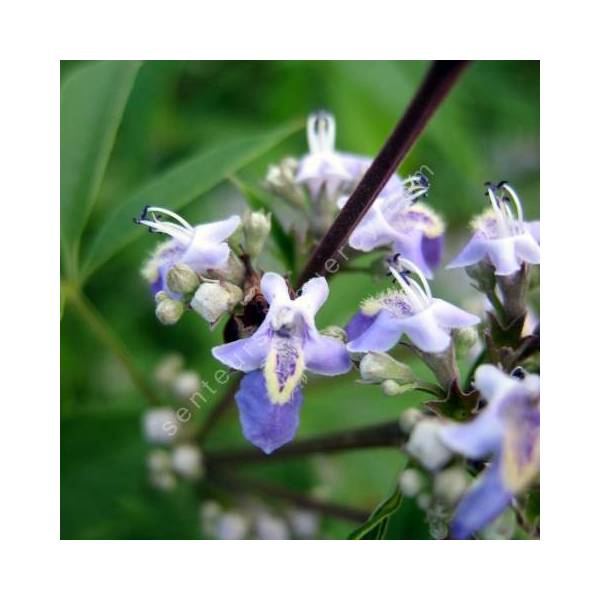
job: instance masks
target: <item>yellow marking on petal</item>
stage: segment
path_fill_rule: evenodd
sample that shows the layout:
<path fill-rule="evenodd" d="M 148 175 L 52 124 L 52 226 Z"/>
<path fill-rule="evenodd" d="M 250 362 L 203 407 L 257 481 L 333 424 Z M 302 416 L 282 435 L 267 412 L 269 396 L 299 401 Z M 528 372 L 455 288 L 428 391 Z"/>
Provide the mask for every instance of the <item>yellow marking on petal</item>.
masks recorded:
<path fill-rule="evenodd" d="M 272 403 L 282 405 L 288 402 L 297 386 L 301 383 L 303 376 L 305 365 L 302 351 L 300 347 L 289 340 L 283 340 L 274 343 L 266 359 L 264 367 L 264 373 L 267 391 L 270 399 Z M 284 372 L 291 366 L 291 369 L 289 373 Z"/>
<path fill-rule="evenodd" d="M 496 214 L 492 208 L 489 208 L 482 213 L 476 216 L 471 220 L 470 225 L 471 229 L 476 230 L 486 230 L 488 225 L 490 221 L 497 221 L 497 217 Z"/>
<path fill-rule="evenodd" d="M 539 472 L 540 451 L 539 436 L 535 441 L 529 457 L 526 462 L 523 461 L 521 452 L 523 443 L 522 434 L 517 428 L 510 427 L 505 435 L 502 468 L 502 478 L 508 488 L 514 493 L 518 493 L 534 480 Z"/>

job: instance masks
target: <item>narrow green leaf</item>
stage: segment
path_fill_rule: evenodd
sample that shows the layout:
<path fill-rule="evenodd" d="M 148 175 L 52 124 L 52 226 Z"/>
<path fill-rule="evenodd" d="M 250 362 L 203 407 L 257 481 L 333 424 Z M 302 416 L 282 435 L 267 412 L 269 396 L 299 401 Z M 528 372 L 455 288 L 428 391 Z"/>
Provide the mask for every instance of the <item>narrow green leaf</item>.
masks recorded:
<path fill-rule="evenodd" d="M 264 190 L 247 182 L 243 182 L 236 178 L 231 178 L 234 184 L 246 198 L 251 209 L 255 211 L 262 210 L 271 213 L 271 226 L 273 238 L 276 244 L 280 254 L 289 271 L 294 275 L 296 252 L 294 240 L 291 235 L 287 233 L 279 220 L 273 210 L 272 205 L 274 198 Z"/>
<path fill-rule="evenodd" d="M 134 226 L 132 219 L 140 214 L 145 205 L 152 204 L 175 210 L 180 210 L 230 176 L 238 170 L 275 146 L 300 128 L 300 124 L 295 122 L 267 133 L 227 143 L 209 151 L 200 152 L 185 160 L 152 179 L 120 203 L 108 218 L 92 240 L 85 258 L 83 272 L 86 277 L 144 232 L 143 228 Z"/>
<path fill-rule="evenodd" d="M 127 100 L 141 63 L 137 61 L 107 61 L 92 64 L 76 71 L 63 85 L 61 91 L 61 236 L 64 264 L 70 275 L 76 271 L 80 238 L 97 196 Z"/>
<path fill-rule="evenodd" d="M 394 492 L 376 508 L 366 523 L 352 532 L 347 539 L 383 539 L 387 531 L 390 517 L 400 506 L 402 501 L 402 496 L 397 485 Z"/>

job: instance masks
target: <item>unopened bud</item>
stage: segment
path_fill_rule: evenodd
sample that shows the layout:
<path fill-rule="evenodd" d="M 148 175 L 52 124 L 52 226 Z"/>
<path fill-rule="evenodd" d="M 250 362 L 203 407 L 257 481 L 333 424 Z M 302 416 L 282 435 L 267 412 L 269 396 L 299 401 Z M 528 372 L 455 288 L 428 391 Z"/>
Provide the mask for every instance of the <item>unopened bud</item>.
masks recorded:
<path fill-rule="evenodd" d="M 427 493 L 422 493 L 417 496 L 416 501 L 417 506 L 423 511 L 427 511 L 431 505 L 431 495 Z"/>
<path fill-rule="evenodd" d="M 290 535 L 289 528 L 285 520 L 275 515 L 269 513 L 265 511 L 261 511 L 256 517 L 255 522 L 255 527 L 258 538 L 265 540 L 278 540 L 289 539 Z"/>
<path fill-rule="evenodd" d="M 150 451 L 147 458 L 147 465 L 150 472 L 157 473 L 162 472 L 169 471 L 171 467 L 171 460 L 169 454 L 166 450 L 160 449 L 155 449 Z"/>
<path fill-rule="evenodd" d="M 448 463 L 453 453 L 444 445 L 439 434 L 442 425 L 435 418 L 427 418 L 418 422 L 411 433 L 409 440 L 406 446 L 406 450 L 411 456 L 417 460 L 427 469 L 431 471 L 436 471 Z"/>
<path fill-rule="evenodd" d="M 386 380 L 381 383 L 381 388 L 384 393 L 389 396 L 394 396 L 399 395 L 406 391 L 406 385 L 402 385 L 395 381 L 390 379 L 391 380 Z"/>
<path fill-rule="evenodd" d="M 241 289 L 233 284 L 226 282 L 205 282 L 200 285 L 191 302 L 191 308 L 211 324 L 216 323 L 221 316 L 231 311 L 243 298 L 243 293 Z"/>
<path fill-rule="evenodd" d="M 457 355 L 463 355 L 467 353 L 479 340 L 477 329 L 474 327 L 466 327 L 454 330 L 453 334 Z"/>
<path fill-rule="evenodd" d="M 400 416 L 399 422 L 401 430 L 406 434 L 410 434 L 418 422 L 422 420 L 424 416 L 418 409 L 414 408 L 410 408 L 402 412 Z"/>
<path fill-rule="evenodd" d="M 269 191 L 285 198 L 299 206 L 304 206 L 304 194 L 301 187 L 296 183 L 296 174 L 298 166 L 297 160 L 288 156 L 282 160 L 279 164 L 269 166 L 265 182 L 266 187 Z"/>
<path fill-rule="evenodd" d="M 423 489 L 423 480 L 421 474 L 415 469 L 406 469 L 399 476 L 398 482 L 400 490 L 404 496 L 411 497 L 415 497 Z"/>
<path fill-rule="evenodd" d="M 260 255 L 271 230 L 271 213 L 265 214 L 264 210 L 251 212 L 249 211 L 244 214 L 242 221 L 245 242 L 244 249 L 250 257 L 255 258 Z"/>
<path fill-rule="evenodd" d="M 215 535 L 218 539 L 225 540 L 229 540 L 244 539 L 248 533 L 249 529 L 249 523 L 247 518 L 238 512 L 231 511 L 224 514 L 218 521 L 216 525 Z"/>
<path fill-rule="evenodd" d="M 386 380 L 397 380 L 403 383 L 414 382 L 416 378 L 411 368 L 404 364 L 396 360 L 387 354 L 378 352 L 370 352 L 365 354 L 360 363 L 360 371 L 362 379 L 366 382 L 373 383 L 380 383 Z"/>
<path fill-rule="evenodd" d="M 197 289 L 200 284 L 199 276 L 188 266 L 182 263 L 180 263 L 171 268 L 168 272 L 167 277 L 167 285 L 170 290 L 175 293 L 188 294 L 192 293 Z"/>
<path fill-rule="evenodd" d="M 198 480 L 204 474 L 204 468 L 202 454 L 199 448 L 190 444 L 184 444 L 174 448 L 172 455 L 172 463 L 173 469 L 177 474 L 186 479 L 193 480 Z"/>
<path fill-rule="evenodd" d="M 230 252 L 228 260 L 225 267 L 213 271 L 221 280 L 229 282 L 241 287 L 246 277 L 246 266 L 235 253 Z"/>
<path fill-rule="evenodd" d="M 158 303 L 155 310 L 156 318 L 164 325 L 172 325 L 178 322 L 183 314 L 185 307 L 183 303 L 168 297 L 163 297 Z"/>
<path fill-rule="evenodd" d="M 468 486 L 468 479 L 464 470 L 459 467 L 453 467 L 442 471 L 437 474 L 434 479 L 433 490 L 435 495 L 444 502 L 449 505 L 455 505 L 464 493 Z"/>
<path fill-rule="evenodd" d="M 163 385 L 171 384 L 181 370 L 184 364 L 183 357 L 179 354 L 171 353 L 164 356 L 158 364 L 154 372 L 154 377 L 157 382 Z"/>
<path fill-rule="evenodd" d="M 152 444 L 169 444 L 173 442 L 176 437 L 178 430 L 177 416 L 173 410 L 169 408 L 155 408 L 147 411 L 143 417 L 143 427 L 144 435 L 147 441 Z"/>
<path fill-rule="evenodd" d="M 320 331 L 321 334 L 335 339 L 345 344 L 347 343 L 347 336 L 346 331 L 342 328 L 338 326 L 329 326 L 324 329 Z"/>
<path fill-rule="evenodd" d="M 200 390 L 200 378 L 196 372 L 189 370 L 182 372 L 176 376 L 172 383 L 173 391 L 179 400 L 187 400 Z"/>

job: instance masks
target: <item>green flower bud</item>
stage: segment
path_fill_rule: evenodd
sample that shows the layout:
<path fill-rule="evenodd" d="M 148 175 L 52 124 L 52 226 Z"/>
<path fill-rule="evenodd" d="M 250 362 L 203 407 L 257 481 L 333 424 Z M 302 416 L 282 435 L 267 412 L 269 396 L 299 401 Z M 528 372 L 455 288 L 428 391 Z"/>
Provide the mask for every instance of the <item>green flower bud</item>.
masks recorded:
<path fill-rule="evenodd" d="M 230 312 L 243 299 L 243 293 L 241 289 L 235 285 L 228 282 L 205 282 L 200 285 L 195 294 L 191 302 L 191 307 L 195 311 L 212 325 L 216 323 L 222 315 Z"/>
<path fill-rule="evenodd" d="M 403 383 L 413 382 L 416 381 L 416 377 L 411 368 L 393 358 L 388 354 L 376 352 L 370 352 L 365 354 L 360 363 L 360 371 L 362 379 L 366 382 L 371 383 L 380 383 L 386 380 L 397 380 Z"/>
<path fill-rule="evenodd" d="M 401 430 L 406 434 L 410 434 L 418 422 L 422 420 L 425 416 L 418 409 L 414 408 L 410 408 L 402 412 L 400 416 L 399 422 Z"/>
<path fill-rule="evenodd" d="M 477 329 L 474 327 L 467 327 L 454 330 L 453 335 L 457 354 L 462 356 L 468 352 L 479 340 Z"/>
<path fill-rule="evenodd" d="M 185 307 L 182 302 L 163 296 L 160 293 L 156 295 L 157 298 L 161 296 L 156 307 L 155 312 L 157 319 L 164 325 L 172 325 L 178 322 L 183 314 Z"/>
<path fill-rule="evenodd" d="M 195 292 L 200 284 L 199 276 L 188 266 L 184 264 L 177 264 L 168 271 L 167 278 L 167 285 L 170 290 L 175 293 L 188 294 Z"/>
<path fill-rule="evenodd" d="M 406 391 L 406 385 L 399 384 L 396 380 L 387 379 L 381 383 L 381 388 L 384 393 L 389 396 L 394 396 L 399 395 Z"/>
<path fill-rule="evenodd" d="M 242 225 L 245 241 L 244 248 L 246 252 L 250 257 L 255 258 L 262 252 L 265 242 L 269 235 L 271 230 L 271 213 L 266 214 L 264 211 L 251 212 L 247 211 L 242 220 Z"/>
<path fill-rule="evenodd" d="M 423 489 L 423 479 L 421 473 L 415 469 L 405 469 L 400 475 L 398 479 L 399 488 L 403 495 L 410 497 L 415 497 Z"/>
<path fill-rule="evenodd" d="M 265 186 L 269 191 L 286 199 L 298 206 L 303 207 L 305 202 L 305 197 L 301 186 L 297 184 L 295 179 L 298 166 L 297 160 L 288 156 L 282 160 L 279 164 L 269 166 L 265 182 Z"/>

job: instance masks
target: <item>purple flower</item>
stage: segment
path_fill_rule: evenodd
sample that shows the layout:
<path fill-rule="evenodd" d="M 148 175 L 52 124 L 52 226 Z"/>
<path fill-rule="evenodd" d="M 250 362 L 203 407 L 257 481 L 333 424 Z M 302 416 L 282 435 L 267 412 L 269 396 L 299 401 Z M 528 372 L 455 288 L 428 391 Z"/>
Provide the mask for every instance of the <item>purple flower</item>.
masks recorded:
<path fill-rule="evenodd" d="M 323 111 L 309 115 L 307 125 L 307 133 L 309 152 L 300 161 L 296 175 L 296 182 L 306 185 L 312 198 L 317 199 L 324 190 L 327 198 L 331 199 L 335 198 L 339 191 L 353 179 L 352 175 L 348 169 L 341 154 L 335 151 L 335 120 L 332 115 Z"/>
<path fill-rule="evenodd" d="M 439 434 L 445 444 L 454 451 L 475 460 L 490 459 L 490 464 L 459 503 L 451 524 L 451 533 L 454 538 L 462 539 L 470 536 L 484 527 L 502 513 L 516 494 L 523 490 L 539 473 L 539 440 L 540 418 L 539 399 L 540 395 L 539 376 L 527 374 L 523 377 L 509 376 L 493 365 L 482 365 L 476 371 L 474 385 L 487 401 L 487 406 L 470 423 L 446 425 Z"/>
<path fill-rule="evenodd" d="M 270 272 L 262 276 L 261 290 L 269 304 L 269 310 L 263 322 L 252 336 L 213 348 L 212 353 L 220 361 L 230 367 L 248 373 L 260 370 L 265 392 L 252 404 L 247 395 L 242 394 L 237 404 L 240 408 L 242 423 L 259 423 L 261 434 L 248 434 L 249 426 L 243 427 L 247 439 L 269 452 L 288 440 L 288 433 L 296 428 L 290 425 L 297 417 L 301 402 L 299 388 L 305 370 L 322 375 L 337 375 L 350 371 L 351 361 L 343 343 L 331 337 L 320 335 L 315 324 L 315 315 L 327 298 L 329 291 L 326 280 L 322 277 L 315 277 L 304 285 L 298 298 L 291 300 L 285 280 L 278 274 Z M 258 389 L 258 379 L 254 375 L 251 381 L 253 389 Z"/>
<path fill-rule="evenodd" d="M 352 248 L 367 252 L 379 247 L 392 245 L 394 250 L 416 264 L 426 277 L 431 278 L 433 269 L 440 264 L 443 243 L 444 223 L 436 213 L 423 204 L 415 204 L 420 197 L 427 193 L 429 185 L 427 179 L 422 175 L 415 175 L 403 181 L 396 176 L 391 180 L 350 236 L 349 243 Z M 347 200 L 346 196 L 338 201 L 338 205 L 341 209 Z"/>
<path fill-rule="evenodd" d="M 151 232 L 159 232 L 169 235 L 172 239 L 159 245 L 144 267 L 143 274 L 150 283 L 153 294 L 164 291 L 174 297 L 178 297 L 168 289 L 166 281 L 168 272 L 175 264 L 184 263 L 198 273 L 203 273 L 210 269 L 218 269 L 225 266 L 231 250 L 225 240 L 235 232 L 241 221 L 239 216 L 234 215 L 222 221 L 193 226 L 177 214 L 167 209 L 156 207 L 146 207 L 137 223 L 149 227 Z M 160 215 L 171 217 L 171 221 L 161 220 Z"/>
<path fill-rule="evenodd" d="M 488 186 L 487 191 L 492 208 L 473 220 L 472 226 L 475 231 L 471 239 L 455 259 L 446 268 L 466 267 L 487 260 L 494 266 L 496 275 L 505 276 L 511 275 L 519 271 L 524 263 L 540 264 L 539 222 L 524 222 L 521 204 L 514 190 L 504 181 L 497 186 Z M 502 195 L 503 190 L 509 195 Z"/>
<path fill-rule="evenodd" d="M 455 328 L 471 326 L 480 322 L 479 318 L 443 300 L 432 297 L 430 288 L 424 276 L 414 263 L 406 259 L 396 257 L 395 262 L 403 270 L 399 273 L 394 267 L 390 266 L 390 271 L 399 284 L 400 288 L 391 289 L 378 296 L 364 301 L 359 312 L 348 324 L 347 331 L 349 342 L 346 348 L 351 352 L 386 352 L 396 345 L 404 333 L 422 351 L 430 353 L 439 353 L 447 349 L 451 341 L 450 331 Z M 411 279 L 410 273 L 417 277 Z"/>

